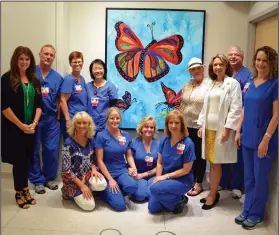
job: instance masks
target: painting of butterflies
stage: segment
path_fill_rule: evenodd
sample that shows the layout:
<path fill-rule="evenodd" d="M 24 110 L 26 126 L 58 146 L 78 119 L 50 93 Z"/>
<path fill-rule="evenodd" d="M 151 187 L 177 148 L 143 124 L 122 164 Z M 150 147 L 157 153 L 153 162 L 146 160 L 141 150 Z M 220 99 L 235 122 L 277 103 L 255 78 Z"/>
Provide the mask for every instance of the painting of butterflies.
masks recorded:
<path fill-rule="evenodd" d="M 139 38 L 129 26 L 123 22 L 120 21 L 115 24 L 115 29 L 117 33 L 115 44 L 117 50 L 121 52 L 115 56 L 115 65 L 119 73 L 123 78 L 129 82 L 135 81 L 140 70 L 147 82 L 154 82 L 165 76 L 170 70 L 167 61 L 175 65 L 181 64 L 182 59 L 182 55 L 181 50 L 184 44 L 184 40 L 182 36 L 177 34 L 170 36 L 159 41 L 154 40 L 153 35 L 153 27 L 155 24 L 155 22 L 146 26 L 150 27 L 153 40 L 145 47 L 143 46 L 141 41 Z"/>
<path fill-rule="evenodd" d="M 156 120 L 158 129 L 162 130 L 164 126 L 165 117 L 170 110 L 179 108 L 182 93 L 181 89 L 191 78 L 191 74 L 186 72 L 187 66 L 191 58 L 197 57 L 203 60 L 204 45 L 205 37 L 205 22 L 206 12 L 202 10 L 168 9 L 116 8 L 106 8 L 106 33 L 105 62 L 107 70 L 106 77 L 108 82 L 113 83 L 117 89 L 118 99 L 117 105 L 122 111 L 122 116 L 120 127 L 127 130 L 135 130 L 144 116 L 151 116 Z"/>
<path fill-rule="evenodd" d="M 179 109 L 181 103 L 181 99 L 183 91 L 182 88 L 176 95 L 176 92 L 170 88 L 163 84 L 165 83 L 161 82 L 161 86 L 164 96 L 166 100 L 166 101 L 158 103 L 155 105 L 156 109 L 160 106 L 162 105 L 166 106 L 161 110 L 165 110 L 169 111 L 171 109 Z"/>
<path fill-rule="evenodd" d="M 118 99 L 117 101 L 117 105 L 116 106 L 124 112 L 130 107 L 133 102 L 137 102 L 136 98 L 131 99 L 131 93 L 127 91 L 125 91 L 125 93 L 122 97 L 122 99 Z"/>

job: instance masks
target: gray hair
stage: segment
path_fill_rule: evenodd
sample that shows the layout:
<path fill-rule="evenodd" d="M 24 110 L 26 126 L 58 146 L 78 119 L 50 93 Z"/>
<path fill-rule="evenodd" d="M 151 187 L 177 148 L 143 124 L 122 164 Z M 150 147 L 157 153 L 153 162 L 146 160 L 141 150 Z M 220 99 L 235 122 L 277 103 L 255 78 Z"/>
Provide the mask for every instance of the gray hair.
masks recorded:
<path fill-rule="evenodd" d="M 238 46 L 236 45 L 234 45 L 230 47 L 229 51 L 234 50 L 238 51 L 241 55 L 242 58 L 244 58 L 244 53 L 242 49 Z"/>

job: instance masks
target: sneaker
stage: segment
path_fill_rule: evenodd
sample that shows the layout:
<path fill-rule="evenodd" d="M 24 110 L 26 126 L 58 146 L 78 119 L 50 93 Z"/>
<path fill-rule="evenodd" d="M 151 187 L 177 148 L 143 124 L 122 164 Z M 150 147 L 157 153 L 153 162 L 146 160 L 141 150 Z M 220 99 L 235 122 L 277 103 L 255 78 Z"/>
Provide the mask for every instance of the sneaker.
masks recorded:
<path fill-rule="evenodd" d="M 44 194 L 46 192 L 44 187 L 41 183 L 40 185 L 36 185 L 35 188 L 34 187 L 36 193 L 39 194 Z"/>
<path fill-rule="evenodd" d="M 246 217 L 245 217 L 241 214 L 235 218 L 235 223 L 240 224 L 238 225 L 242 225 L 242 224 L 246 219 Z"/>
<path fill-rule="evenodd" d="M 241 199 L 242 195 L 242 192 L 241 191 L 237 189 L 233 189 L 232 192 L 232 197 L 235 199 Z"/>
<path fill-rule="evenodd" d="M 46 188 L 47 187 L 51 190 L 57 190 L 58 189 L 58 185 L 53 181 L 47 181 L 45 184 Z"/>
<path fill-rule="evenodd" d="M 257 222 L 255 222 L 249 219 L 247 219 L 242 223 L 242 227 L 245 229 L 251 230 L 256 228 L 257 224 L 261 224 L 263 221 L 262 222 L 259 218 Z"/>
<path fill-rule="evenodd" d="M 217 191 L 221 191 L 226 189 L 220 186 L 219 185 Z"/>
<path fill-rule="evenodd" d="M 187 204 L 189 200 L 187 196 L 183 195 L 183 197 L 181 201 L 182 201 L 185 206 Z"/>

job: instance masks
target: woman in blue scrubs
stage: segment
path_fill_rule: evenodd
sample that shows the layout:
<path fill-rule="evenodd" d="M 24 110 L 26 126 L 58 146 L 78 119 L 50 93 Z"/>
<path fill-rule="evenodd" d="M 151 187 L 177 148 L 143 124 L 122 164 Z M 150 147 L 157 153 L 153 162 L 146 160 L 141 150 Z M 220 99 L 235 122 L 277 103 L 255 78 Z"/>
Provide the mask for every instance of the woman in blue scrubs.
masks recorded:
<path fill-rule="evenodd" d="M 144 201 L 149 198 L 150 194 L 150 187 L 154 179 L 153 175 L 154 176 L 156 172 L 157 159 L 158 157 L 159 141 L 154 139 L 154 135 L 156 131 L 156 120 L 150 116 L 145 116 L 140 122 L 137 128 L 137 133 L 138 137 L 132 140 L 132 152 L 138 173 L 136 178 L 137 180 L 138 188 L 135 194 L 132 195 L 133 200 L 140 202 Z"/>
<path fill-rule="evenodd" d="M 254 229 L 258 223 L 263 222 L 264 218 L 265 206 L 268 198 L 269 186 L 269 176 L 274 158 L 277 156 L 278 150 L 278 64 L 278 55 L 276 51 L 267 46 L 257 49 L 253 59 L 254 77 L 244 98 L 244 106 L 242 112 L 235 139 L 236 144 L 239 146 L 241 141 L 242 146 L 244 165 L 244 184 L 246 193 L 243 212 L 235 218 L 235 222 L 246 229 Z M 242 134 L 240 137 L 241 129 L 242 127 Z"/>
<path fill-rule="evenodd" d="M 87 113 L 87 105 L 88 107 L 87 98 L 87 92 L 85 78 L 81 75 L 81 71 L 83 66 L 83 54 L 77 51 L 73 51 L 69 56 L 69 63 L 72 68 L 72 73 L 65 77 L 61 87 L 61 106 L 63 114 L 61 120 L 61 128 L 64 140 L 68 137 L 67 129 L 70 127 L 71 121 L 77 112 L 86 111 Z"/>
<path fill-rule="evenodd" d="M 156 176 L 150 189 L 151 194 L 149 199 L 148 208 L 151 213 L 157 213 L 165 209 L 175 214 L 179 214 L 183 211 L 184 205 L 188 202 L 188 198 L 184 195 L 191 189 L 194 181 L 194 177 L 192 169 L 193 161 L 196 159 L 195 154 L 195 147 L 192 141 L 188 136 L 189 136 L 184 116 L 179 110 L 173 110 L 166 115 L 164 132 L 165 136 L 161 138 L 160 142 L 156 173 Z"/>
<path fill-rule="evenodd" d="M 92 61 L 89 68 L 90 75 L 93 81 L 87 83 L 88 101 L 88 112 L 93 119 L 96 125 L 96 134 L 101 131 L 105 129 L 106 119 L 106 115 L 109 108 L 116 105 L 118 97 L 116 87 L 110 82 L 106 81 L 106 76 L 107 70 L 104 62 L 99 59 L 95 59 L 97 60 Z"/>
<path fill-rule="evenodd" d="M 122 211 L 126 209 L 126 203 L 128 207 L 134 207 L 129 198 L 130 195 L 135 193 L 137 189 L 137 182 L 135 178 L 137 177 L 137 171 L 134 160 L 131 153 L 131 138 L 127 132 L 124 132 L 119 129 L 119 125 L 121 121 L 121 113 L 119 109 L 115 107 L 111 107 L 107 113 L 107 129 L 100 132 L 97 135 L 95 144 L 97 161 L 98 166 L 108 182 L 108 186 L 106 188 L 101 194 L 101 198 L 106 202 L 114 209 L 118 211 Z M 127 167 L 127 162 L 130 168 Z"/>

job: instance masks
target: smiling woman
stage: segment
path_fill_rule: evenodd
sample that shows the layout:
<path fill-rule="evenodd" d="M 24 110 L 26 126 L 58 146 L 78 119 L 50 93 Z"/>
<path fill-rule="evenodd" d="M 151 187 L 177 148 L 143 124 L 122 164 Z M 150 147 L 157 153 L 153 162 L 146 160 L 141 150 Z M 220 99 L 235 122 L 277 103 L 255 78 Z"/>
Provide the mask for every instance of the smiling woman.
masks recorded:
<path fill-rule="evenodd" d="M 83 67 L 83 54 L 77 51 L 73 51 L 69 56 L 69 63 L 72 69 L 72 73 L 65 77 L 61 87 L 61 106 L 63 114 L 61 118 L 61 129 L 65 140 L 68 136 L 67 131 L 70 126 L 72 118 L 77 112 L 86 111 L 88 110 L 87 103 L 87 92 L 86 83 L 84 77 L 80 74 Z"/>
<path fill-rule="evenodd" d="M 33 205 L 36 204 L 36 200 L 31 197 L 28 187 L 28 171 L 29 165 L 33 158 L 36 128 L 41 115 L 41 103 L 40 82 L 35 73 L 36 69 L 35 60 L 33 54 L 29 48 L 20 46 L 15 49 L 15 50 L 11 59 L 11 69 L 1 77 L 1 98 L 2 102 L 1 109 L 2 113 L 1 128 L 1 151 L 2 161 L 13 165 L 14 188 L 16 192 L 15 197 L 18 206 L 25 209 L 29 208 L 29 204 Z"/>

